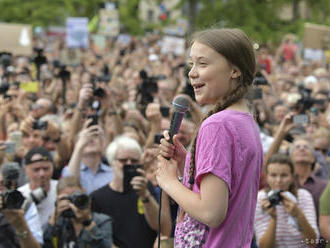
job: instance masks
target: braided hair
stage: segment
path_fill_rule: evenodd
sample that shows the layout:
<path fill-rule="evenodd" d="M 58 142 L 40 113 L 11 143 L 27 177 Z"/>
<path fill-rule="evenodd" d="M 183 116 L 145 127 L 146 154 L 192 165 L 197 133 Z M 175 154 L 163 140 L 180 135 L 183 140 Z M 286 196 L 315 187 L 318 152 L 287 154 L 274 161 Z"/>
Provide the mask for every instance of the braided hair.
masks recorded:
<path fill-rule="evenodd" d="M 237 67 L 240 70 L 241 74 L 237 79 L 233 79 L 229 86 L 229 89 L 225 96 L 218 100 L 213 107 L 202 120 L 197 129 L 191 148 L 191 155 L 189 171 L 189 181 L 190 189 L 192 190 L 194 183 L 196 164 L 195 158 L 196 152 L 196 147 L 198 132 L 202 122 L 210 116 L 227 108 L 243 99 L 251 86 L 255 75 L 256 65 L 255 57 L 253 48 L 248 38 L 243 31 L 236 29 L 209 29 L 198 33 L 194 36 L 191 45 L 196 42 L 206 45 L 225 57 L 230 64 Z M 180 212 L 178 220 L 183 219 L 184 211 Z"/>

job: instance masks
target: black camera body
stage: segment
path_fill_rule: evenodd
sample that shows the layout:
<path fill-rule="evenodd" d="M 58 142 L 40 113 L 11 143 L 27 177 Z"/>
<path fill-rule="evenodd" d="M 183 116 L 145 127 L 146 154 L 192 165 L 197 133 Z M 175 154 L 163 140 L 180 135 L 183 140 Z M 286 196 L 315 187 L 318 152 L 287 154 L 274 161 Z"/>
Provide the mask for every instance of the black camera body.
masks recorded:
<path fill-rule="evenodd" d="M 106 94 L 105 90 L 97 85 L 98 82 L 104 82 L 100 80 L 102 78 L 93 78 L 91 81 L 91 83 L 93 87 L 93 96 L 96 97 L 102 98 L 106 96 Z M 103 81 L 103 78 L 102 79 Z"/>
<path fill-rule="evenodd" d="M 88 208 L 89 203 L 89 199 L 88 195 L 78 191 L 77 191 L 72 194 L 66 197 L 65 199 L 69 200 L 70 202 L 74 204 L 77 208 L 82 210 Z M 65 210 L 62 214 L 62 217 L 67 218 L 74 218 L 75 216 L 74 212 L 70 209 L 67 209 L 69 210 Z"/>
<path fill-rule="evenodd" d="M 284 191 L 282 190 L 274 190 L 268 197 L 268 201 L 269 201 L 271 205 L 268 207 L 270 208 L 275 206 L 279 204 L 283 199 L 283 196 L 282 198 L 281 193 Z"/>
<path fill-rule="evenodd" d="M 47 121 L 43 121 L 37 120 L 38 121 L 34 121 L 32 125 L 32 128 L 35 130 L 46 130 L 48 125 Z"/>
<path fill-rule="evenodd" d="M 1 194 L 0 197 L 2 197 L 2 209 L 20 209 L 22 206 L 25 200 L 25 198 L 20 191 L 16 190 L 7 190 Z"/>
<path fill-rule="evenodd" d="M 126 193 L 132 191 L 133 189 L 130 183 L 133 178 L 140 175 L 137 171 L 138 168 L 142 168 L 142 165 L 136 164 L 130 164 L 128 165 L 124 165 L 123 168 L 123 172 L 124 176 L 123 177 L 123 182 L 124 192 Z"/>

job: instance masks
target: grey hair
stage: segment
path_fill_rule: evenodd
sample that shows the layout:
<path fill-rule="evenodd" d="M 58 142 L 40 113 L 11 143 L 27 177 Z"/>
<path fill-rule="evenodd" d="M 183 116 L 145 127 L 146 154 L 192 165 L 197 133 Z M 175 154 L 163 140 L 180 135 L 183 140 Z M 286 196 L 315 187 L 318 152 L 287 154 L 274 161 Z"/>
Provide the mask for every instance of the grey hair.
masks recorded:
<path fill-rule="evenodd" d="M 119 148 L 133 149 L 138 151 L 141 156 L 142 154 L 142 148 L 138 142 L 134 139 L 125 135 L 122 135 L 118 136 L 110 143 L 106 149 L 106 157 L 108 161 L 110 164 L 115 160 L 115 156 Z"/>
<path fill-rule="evenodd" d="M 293 143 L 290 145 L 289 150 L 289 156 L 291 157 L 292 154 L 294 149 L 294 143 L 299 140 L 303 140 L 307 142 L 308 142 L 308 146 L 309 148 L 312 152 L 315 158 L 315 151 L 312 145 L 311 146 L 311 142 L 310 140 L 307 136 L 303 135 L 296 137 Z"/>

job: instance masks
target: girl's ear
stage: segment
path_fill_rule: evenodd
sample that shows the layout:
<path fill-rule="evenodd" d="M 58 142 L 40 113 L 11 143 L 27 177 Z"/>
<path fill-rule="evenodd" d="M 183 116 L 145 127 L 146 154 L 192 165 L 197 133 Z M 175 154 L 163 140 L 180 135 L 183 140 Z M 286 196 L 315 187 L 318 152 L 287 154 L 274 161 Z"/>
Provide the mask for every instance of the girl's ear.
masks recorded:
<path fill-rule="evenodd" d="M 234 66 L 233 67 L 231 77 L 232 78 L 237 78 L 241 76 L 241 72 L 238 67 Z"/>

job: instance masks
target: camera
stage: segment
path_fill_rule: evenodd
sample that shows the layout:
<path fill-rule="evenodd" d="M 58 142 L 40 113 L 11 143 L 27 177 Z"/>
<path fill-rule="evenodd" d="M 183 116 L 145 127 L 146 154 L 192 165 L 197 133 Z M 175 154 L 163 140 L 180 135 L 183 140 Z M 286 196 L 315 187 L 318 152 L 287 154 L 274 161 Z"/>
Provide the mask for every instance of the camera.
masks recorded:
<path fill-rule="evenodd" d="M 267 79 L 263 76 L 261 72 L 257 72 L 255 77 L 253 81 L 253 84 L 257 86 L 260 85 L 268 85 L 268 83 Z"/>
<path fill-rule="evenodd" d="M 9 83 L 7 82 L 2 82 L 0 85 L 0 93 L 1 95 L 5 95 L 9 89 Z"/>
<path fill-rule="evenodd" d="M 77 208 L 82 210 L 87 208 L 89 204 L 89 197 L 85 194 L 81 192 L 77 191 L 65 198 L 63 198 L 68 200 L 76 206 Z M 67 218 L 74 218 L 75 216 L 74 211 L 73 213 L 72 209 L 70 209 L 63 211 L 62 216 L 62 217 Z"/>
<path fill-rule="evenodd" d="M 102 78 L 95 78 L 91 80 L 91 83 L 93 87 L 93 96 L 102 98 L 102 97 L 106 96 L 106 93 L 103 88 L 97 86 L 97 82 L 104 82 L 101 80 L 105 80 Z"/>
<path fill-rule="evenodd" d="M 8 190 L 8 189 L 3 193 L 1 194 L 2 200 L 2 209 L 20 209 L 22 206 L 25 200 L 25 199 L 21 192 L 15 189 L 16 190 Z"/>
<path fill-rule="evenodd" d="M 98 125 L 98 115 L 96 114 L 91 114 L 93 115 L 89 115 L 88 114 L 87 119 L 92 119 L 92 121 L 89 125 L 89 126 Z"/>
<path fill-rule="evenodd" d="M 269 208 L 273 207 L 277 205 L 282 201 L 283 197 L 282 198 L 281 193 L 284 191 L 282 190 L 273 190 L 268 193 L 268 201 L 269 201 L 271 205 L 270 204 Z"/>
<path fill-rule="evenodd" d="M 48 125 L 47 121 L 42 121 L 38 120 L 40 121 L 34 121 L 32 125 L 32 128 L 35 130 L 46 130 Z"/>
<path fill-rule="evenodd" d="M 139 85 L 138 90 L 138 95 L 140 95 L 140 102 L 142 106 L 145 106 L 152 102 L 153 102 L 153 94 L 157 93 L 158 91 L 158 86 L 157 81 L 165 79 L 163 75 L 161 75 L 154 77 L 149 77 L 146 71 L 145 70 L 141 70 L 139 74 L 140 74 L 140 78 L 142 79 L 142 83 Z"/>
<path fill-rule="evenodd" d="M 301 97 L 300 98 L 296 103 L 294 107 L 301 113 L 305 113 L 305 111 L 311 109 L 314 104 L 318 104 L 320 105 L 324 104 L 324 100 L 320 99 L 315 99 L 311 97 L 311 93 L 312 93 L 311 89 L 305 88 L 301 83 L 298 87 L 298 90 Z"/>
<path fill-rule="evenodd" d="M 81 192 L 77 191 L 67 197 L 68 200 L 72 203 L 79 209 L 86 209 L 88 207 L 89 201 L 89 197 L 85 194 Z"/>
<path fill-rule="evenodd" d="M 25 200 L 25 199 L 21 192 L 17 191 L 16 189 L 19 176 L 20 169 L 18 164 L 13 162 L 9 162 L 11 163 L 6 163 L 2 166 L 2 170 L 1 172 L 3 176 L 4 185 L 6 189 L 0 196 L 2 199 L 2 208 L 5 209 L 5 208 L 10 209 L 20 209 L 23 204 Z M 16 188 L 14 189 L 11 188 Z"/>

